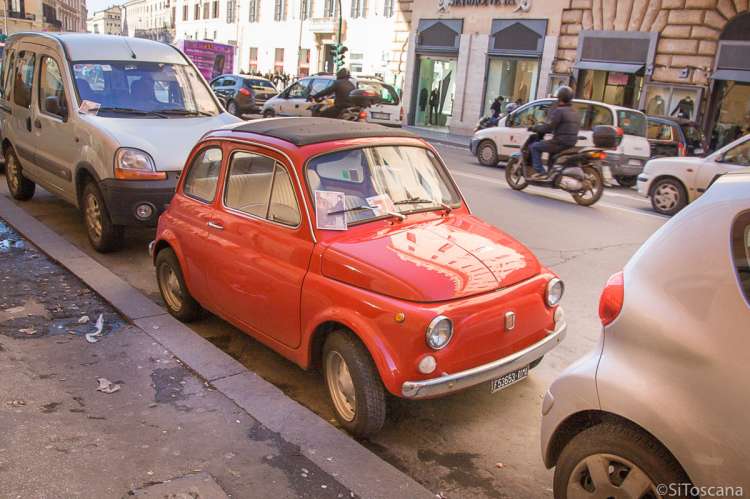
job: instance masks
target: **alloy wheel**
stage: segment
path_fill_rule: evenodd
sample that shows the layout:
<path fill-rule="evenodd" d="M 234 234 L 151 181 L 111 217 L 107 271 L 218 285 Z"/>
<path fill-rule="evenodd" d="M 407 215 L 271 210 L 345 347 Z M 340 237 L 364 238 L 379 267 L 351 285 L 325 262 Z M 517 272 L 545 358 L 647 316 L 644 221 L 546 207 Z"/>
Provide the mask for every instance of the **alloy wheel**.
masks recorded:
<path fill-rule="evenodd" d="M 653 201 L 657 208 L 662 211 L 669 211 L 673 209 L 678 205 L 680 198 L 680 193 L 678 188 L 672 183 L 662 183 L 653 191 Z"/>
<path fill-rule="evenodd" d="M 334 350 L 329 352 L 326 358 L 326 367 L 325 371 L 327 384 L 335 407 L 340 416 L 347 421 L 353 421 L 356 415 L 356 398 L 354 384 L 347 363 L 341 354 Z"/>
<path fill-rule="evenodd" d="M 17 192 L 19 188 L 19 176 L 18 165 L 15 158 L 12 154 L 6 155 L 6 176 L 10 192 Z"/>
<path fill-rule="evenodd" d="M 90 193 L 86 196 L 85 209 L 85 215 L 87 227 L 94 239 L 98 240 L 101 239 L 103 231 L 102 224 L 102 212 L 99 201 L 95 195 Z"/>
<path fill-rule="evenodd" d="M 576 465 L 568 480 L 566 497 L 570 499 L 660 499 L 661 495 L 657 491 L 656 486 L 644 471 L 635 464 L 624 458 L 610 454 L 593 454 L 585 458 Z"/>
<path fill-rule="evenodd" d="M 170 265 L 166 264 L 159 265 L 158 274 L 158 281 L 162 294 L 170 309 L 178 311 L 181 310 L 183 302 L 183 295 L 179 280 L 175 271 Z"/>

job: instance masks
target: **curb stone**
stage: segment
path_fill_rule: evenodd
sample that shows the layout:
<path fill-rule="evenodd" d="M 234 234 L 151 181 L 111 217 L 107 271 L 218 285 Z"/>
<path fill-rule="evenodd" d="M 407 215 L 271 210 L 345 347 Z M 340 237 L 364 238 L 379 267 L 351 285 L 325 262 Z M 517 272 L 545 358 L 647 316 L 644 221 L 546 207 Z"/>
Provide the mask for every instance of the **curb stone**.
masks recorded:
<path fill-rule="evenodd" d="M 360 497 L 376 499 L 409 498 L 435 498 L 434 494 L 292 399 L 209 342 L 175 319 L 139 291 L 19 207 L 5 196 L 0 195 L 0 215 L 6 222 L 49 257 L 70 271 L 108 302 L 128 320 L 168 350 L 200 376 L 207 380 L 222 394 L 233 401 L 255 419 L 290 443 L 298 446 L 303 455 Z"/>

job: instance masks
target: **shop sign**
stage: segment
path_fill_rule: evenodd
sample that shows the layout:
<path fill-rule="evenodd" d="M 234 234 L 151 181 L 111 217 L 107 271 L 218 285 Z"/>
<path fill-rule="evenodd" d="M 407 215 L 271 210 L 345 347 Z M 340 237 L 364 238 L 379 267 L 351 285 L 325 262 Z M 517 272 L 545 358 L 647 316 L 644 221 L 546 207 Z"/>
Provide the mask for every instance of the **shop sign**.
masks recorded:
<path fill-rule="evenodd" d="M 499 7 L 504 6 L 516 8 L 512 12 L 528 12 L 531 7 L 531 0 L 437 0 L 438 4 L 438 10 L 441 12 L 447 12 L 450 7 Z"/>

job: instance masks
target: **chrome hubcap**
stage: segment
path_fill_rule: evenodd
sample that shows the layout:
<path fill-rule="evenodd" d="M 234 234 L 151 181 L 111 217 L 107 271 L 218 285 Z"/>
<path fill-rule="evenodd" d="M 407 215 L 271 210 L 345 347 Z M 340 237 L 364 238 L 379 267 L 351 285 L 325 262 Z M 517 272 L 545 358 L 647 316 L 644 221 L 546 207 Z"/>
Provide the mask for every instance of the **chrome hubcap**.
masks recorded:
<path fill-rule="evenodd" d="M 674 208 L 678 204 L 680 197 L 680 193 L 678 189 L 675 185 L 669 183 L 659 184 L 653 194 L 653 201 L 657 208 L 661 210 L 668 211 Z"/>
<path fill-rule="evenodd" d="M 480 157 L 483 163 L 489 163 L 493 161 L 494 157 L 494 151 L 493 151 L 491 146 L 490 145 L 486 145 L 481 148 L 480 153 Z"/>
<path fill-rule="evenodd" d="M 173 310 L 179 311 L 182 307 L 182 290 L 175 271 L 169 264 L 163 264 L 159 267 L 158 278 L 159 286 L 163 296 L 169 307 Z"/>
<path fill-rule="evenodd" d="M 6 158 L 6 176 L 8 185 L 10 190 L 15 193 L 18 189 L 19 185 L 19 181 L 18 174 L 19 176 L 18 166 L 13 156 L 9 154 Z"/>
<path fill-rule="evenodd" d="M 347 421 L 350 422 L 354 420 L 356 413 L 356 399 L 353 381 L 347 364 L 343 357 L 337 351 L 330 351 L 326 358 L 326 381 L 335 407 L 340 416 Z"/>
<path fill-rule="evenodd" d="M 567 488 L 567 498 L 572 499 L 657 499 L 662 497 L 656 490 L 656 486 L 643 470 L 626 459 L 610 454 L 595 454 L 587 457 L 577 464 L 569 478 Z"/>
<path fill-rule="evenodd" d="M 85 211 L 86 223 L 90 233 L 97 240 L 101 238 L 102 232 L 101 210 L 97 197 L 90 193 L 86 196 Z"/>

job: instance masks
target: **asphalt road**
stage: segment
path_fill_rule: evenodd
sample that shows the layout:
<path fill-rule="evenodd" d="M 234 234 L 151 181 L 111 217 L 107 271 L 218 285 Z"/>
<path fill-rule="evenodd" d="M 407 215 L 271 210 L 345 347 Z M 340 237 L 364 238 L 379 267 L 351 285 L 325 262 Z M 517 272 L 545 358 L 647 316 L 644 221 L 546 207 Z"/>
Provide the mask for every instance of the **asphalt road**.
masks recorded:
<path fill-rule="evenodd" d="M 565 192 L 531 187 L 522 192 L 513 192 L 505 183 L 503 169 L 482 167 L 463 149 L 447 146 L 438 146 L 473 212 L 528 245 L 543 263 L 559 274 L 567 285 L 563 301 L 569 326 L 567 338 L 524 381 L 493 395 L 485 384 L 447 398 L 416 402 L 396 401 L 387 427 L 375 438 L 363 444 L 435 492 L 450 498 L 551 498 L 552 472 L 544 468 L 540 458 L 539 435 L 540 411 L 543 393 L 558 373 L 593 347 L 600 332 L 597 311 L 599 293 L 609 276 L 621 269 L 641 244 L 667 220 L 651 212 L 649 204 L 630 189 L 609 188 L 600 202 L 592 208 L 578 207 Z M 221 320 L 211 316 L 191 327 L 322 417 L 334 422 L 321 376 L 305 372 Z M 153 235 L 153 230 L 130 230 L 126 249 L 115 254 L 99 255 L 89 247 L 78 211 L 40 189 L 32 201 L 22 204 L 27 211 L 161 304 L 146 248 Z M 0 195 L 7 195 L 6 183 L 1 182 Z"/>

